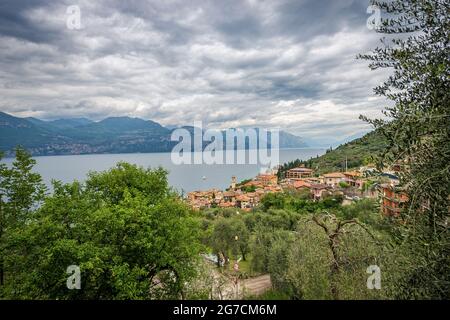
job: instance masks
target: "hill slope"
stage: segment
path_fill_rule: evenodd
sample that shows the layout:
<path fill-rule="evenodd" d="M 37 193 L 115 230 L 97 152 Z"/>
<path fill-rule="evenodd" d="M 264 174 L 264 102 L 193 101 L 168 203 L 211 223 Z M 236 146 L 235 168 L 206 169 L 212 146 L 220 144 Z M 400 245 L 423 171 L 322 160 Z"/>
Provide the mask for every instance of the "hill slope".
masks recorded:
<path fill-rule="evenodd" d="M 373 158 L 380 154 L 384 149 L 386 145 L 386 140 L 379 131 L 373 131 L 360 138 L 341 145 L 337 148 L 333 150 L 327 150 L 327 153 L 321 156 L 305 161 L 296 160 L 282 165 L 279 173 L 281 177 L 285 171 L 303 164 L 307 167 L 313 168 L 318 174 L 329 172 L 345 170 L 346 162 L 349 169 L 359 167 L 373 161 Z"/>
<path fill-rule="evenodd" d="M 32 119 L 32 120 L 14 117 L 6 113 L 0 112 L 0 150 L 6 151 L 10 150 L 19 144 L 24 146 L 26 141 L 26 147 L 33 148 L 40 146 L 44 142 L 47 144 L 56 144 L 69 143 L 70 139 L 66 137 L 63 137 L 58 134 L 51 128 L 47 128 L 42 125 L 38 119 Z"/>

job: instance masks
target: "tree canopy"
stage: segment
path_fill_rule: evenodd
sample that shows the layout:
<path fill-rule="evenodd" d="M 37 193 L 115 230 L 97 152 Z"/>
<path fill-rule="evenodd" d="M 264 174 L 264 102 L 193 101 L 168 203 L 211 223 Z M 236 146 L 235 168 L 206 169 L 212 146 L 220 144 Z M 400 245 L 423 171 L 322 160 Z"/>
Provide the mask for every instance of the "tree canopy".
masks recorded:
<path fill-rule="evenodd" d="M 382 39 L 383 45 L 369 54 L 361 55 L 360 58 L 370 61 L 370 69 L 389 68 L 393 71 L 386 81 L 374 89 L 375 93 L 394 102 L 384 109 L 384 119 L 363 119 L 368 121 L 386 137 L 388 143 L 379 162 L 379 168 L 394 164 L 398 166 L 402 186 L 409 198 L 407 209 L 402 213 L 402 220 L 408 222 L 400 226 L 399 234 L 403 252 L 408 251 L 416 258 L 415 267 L 405 272 L 404 281 L 398 285 L 398 297 L 425 297 L 434 298 L 450 296 L 450 240 L 448 227 L 450 206 L 450 116 L 449 112 L 450 78 L 450 49 L 449 44 L 450 36 L 449 3 L 445 0 L 397 0 L 393 1 L 371 1 L 385 14 L 377 31 L 391 37 Z"/>
<path fill-rule="evenodd" d="M 198 235 L 198 223 L 191 216 L 188 209 L 168 187 L 165 170 L 159 169 L 145 169 L 126 163 L 120 163 L 109 171 L 90 174 L 85 184 L 75 182 L 68 184 L 54 182 L 54 190 L 21 228 L 10 233 L 6 242 L 5 266 L 9 275 L 0 292 L 5 296 L 13 298 L 54 299 L 137 299 L 176 298 L 182 296 L 184 284 L 195 275 L 196 265 L 200 250 Z M 80 267 L 81 286 L 79 290 L 69 290 L 66 285 L 68 277 L 67 268 L 73 265 Z"/>

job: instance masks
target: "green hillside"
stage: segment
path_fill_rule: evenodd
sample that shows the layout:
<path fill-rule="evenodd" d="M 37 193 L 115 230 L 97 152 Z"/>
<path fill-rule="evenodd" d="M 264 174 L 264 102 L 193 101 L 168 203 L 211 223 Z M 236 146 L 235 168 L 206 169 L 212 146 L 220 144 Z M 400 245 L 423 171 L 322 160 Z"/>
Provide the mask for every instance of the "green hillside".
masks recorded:
<path fill-rule="evenodd" d="M 387 144 L 386 140 L 379 131 L 373 131 L 360 138 L 344 144 L 333 150 L 331 149 L 327 150 L 326 154 L 316 158 L 312 158 L 306 161 L 296 160 L 282 165 L 279 171 L 279 177 L 282 177 L 285 171 L 303 164 L 307 167 L 314 169 L 319 175 L 327 172 L 340 171 L 345 170 L 346 160 L 348 169 L 355 168 L 374 162 L 374 158 L 383 151 Z"/>

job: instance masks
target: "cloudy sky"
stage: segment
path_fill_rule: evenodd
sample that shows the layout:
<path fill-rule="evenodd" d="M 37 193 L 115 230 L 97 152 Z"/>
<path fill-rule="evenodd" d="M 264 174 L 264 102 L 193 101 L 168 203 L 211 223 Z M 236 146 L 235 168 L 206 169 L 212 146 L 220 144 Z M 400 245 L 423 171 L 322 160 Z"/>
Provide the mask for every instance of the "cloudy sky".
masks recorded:
<path fill-rule="evenodd" d="M 357 54 L 367 52 L 378 45 L 380 35 L 366 27 L 368 0 L 311 0 L 171 1 L 121 1 L 65 1 L 1 0 L 0 8 L 0 110 L 19 116 L 32 116 L 44 119 L 82 116 L 96 120 L 111 116 L 132 116 L 155 120 L 164 125 L 192 124 L 194 120 L 203 120 L 205 126 L 216 128 L 245 126 L 278 127 L 295 134 L 314 139 L 340 139 L 369 130 L 368 126 L 358 119 L 359 114 L 377 116 L 385 102 L 374 96 L 372 88 L 386 77 L 386 71 L 370 71 L 366 62 L 354 59 Z M 81 14 L 81 29 L 67 28 L 74 25 L 74 11 L 67 11 L 72 4 L 78 6 Z"/>

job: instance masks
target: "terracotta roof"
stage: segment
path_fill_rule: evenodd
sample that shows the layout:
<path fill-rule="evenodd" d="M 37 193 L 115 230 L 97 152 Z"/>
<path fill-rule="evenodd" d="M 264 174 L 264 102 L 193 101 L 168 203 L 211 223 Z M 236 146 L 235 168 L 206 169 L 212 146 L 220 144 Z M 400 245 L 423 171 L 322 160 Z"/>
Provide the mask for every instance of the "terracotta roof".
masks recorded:
<path fill-rule="evenodd" d="M 357 177 L 361 176 L 361 173 L 357 171 L 347 171 L 349 172 L 344 172 L 344 175 L 352 176 L 353 177 Z"/>
<path fill-rule="evenodd" d="M 221 202 L 220 204 L 219 202 L 219 207 L 233 207 L 236 205 L 232 202 Z"/>
<path fill-rule="evenodd" d="M 332 173 L 328 173 L 323 175 L 324 177 L 329 178 L 343 178 L 346 176 L 343 173 L 339 172 L 334 172 Z"/>
<path fill-rule="evenodd" d="M 308 188 L 311 187 L 311 184 L 307 182 L 302 180 L 298 180 L 293 182 L 293 186 L 296 188 L 300 188 L 304 187 Z"/>
<path fill-rule="evenodd" d="M 324 184 L 311 184 L 311 188 L 314 189 L 328 189 L 329 187 L 328 185 Z"/>
<path fill-rule="evenodd" d="M 236 198 L 237 201 L 249 201 L 250 199 L 248 196 L 244 195 L 238 195 Z"/>

